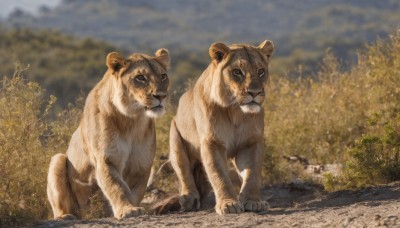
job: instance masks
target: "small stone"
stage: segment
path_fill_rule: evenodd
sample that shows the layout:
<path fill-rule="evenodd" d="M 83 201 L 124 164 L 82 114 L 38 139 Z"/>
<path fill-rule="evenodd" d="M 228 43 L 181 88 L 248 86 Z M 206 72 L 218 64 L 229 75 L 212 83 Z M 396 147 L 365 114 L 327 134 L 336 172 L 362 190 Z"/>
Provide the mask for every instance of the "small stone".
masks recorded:
<path fill-rule="evenodd" d="M 343 223 L 343 227 L 347 227 L 354 219 L 353 217 L 349 217 L 345 219 L 344 219 Z"/>
<path fill-rule="evenodd" d="M 383 224 L 388 227 L 390 227 L 394 226 L 398 224 L 397 222 L 398 218 L 396 215 L 391 215 L 389 216 L 384 220 Z"/>
<path fill-rule="evenodd" d="M 376 215 L 374 216 L 375 226 L 380 226 L 381 224 L 380 219 L 381 221 L 381 216 L 380 215 Z"/>

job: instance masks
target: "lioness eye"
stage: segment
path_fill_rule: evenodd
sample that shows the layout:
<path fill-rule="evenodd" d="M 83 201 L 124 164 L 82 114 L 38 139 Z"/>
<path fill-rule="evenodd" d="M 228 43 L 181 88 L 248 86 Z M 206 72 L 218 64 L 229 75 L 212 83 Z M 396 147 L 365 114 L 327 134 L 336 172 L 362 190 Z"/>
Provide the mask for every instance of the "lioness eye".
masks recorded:
<path fill-rule="evenodd" d="M 238 77 L 242 76 L 242 71 L 239 69 L 233 69 L 232 74 L 235 76 L 240 76 Z"/>
<path fill-rule="evenodd" d="M 164 81 L 168 78 L 167 74 L 162 74 L 161 76 L 161 80 Z"/>
<path fill-rule="evenodd" d="M 145 83 L 147 79 L 146 78 L 144 75 L 137 75 L 135 78 L 136 81 L 138 82 Z"/>
<path fill-rule="evenodd" d="M 265 73 L 264 69 L 259 69 L 258 71 L 258 75 L 260 78 L 264 77 Z"/>

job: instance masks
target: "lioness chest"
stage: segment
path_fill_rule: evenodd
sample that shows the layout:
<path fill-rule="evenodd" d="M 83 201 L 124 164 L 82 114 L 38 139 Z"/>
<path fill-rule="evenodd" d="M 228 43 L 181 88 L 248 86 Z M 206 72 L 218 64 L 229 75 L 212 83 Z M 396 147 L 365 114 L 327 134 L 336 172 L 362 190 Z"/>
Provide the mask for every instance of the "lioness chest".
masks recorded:
<path fill-rule="evenodd" d="M 263 134 L 263 127 L 262 116 L 250 115 L 241 115 L 236 118 L 220 118 L 216 121 L 217 123 L 213 130 L 216 138 L 222 142 L 226 148 L 228 157 L 234 157 L 239 150 L 249 144 L 257 141 L 262 140 Z"/>
<path fill-rule="evenodd" d="M 143 171 L 147 171 L 151 166 L 153 161 L 155 149 L 155 137 L 154 124 L 152 120 L 146 120 L 138 123 L 133 127 L 124 133 L 120 133 L 116 139 L 115 144 L 117 148 L 117 153 L 120 158 L 121 165 L 121 169 L 125 173 L 134 173 Z"/>
<path fill-rule="evenodd" d="M 143 117 L 119 119 L 108 122 L 108 128 L 113 129 L 112 133 L 109 129 L 107 135 L 108 140 L 101 137 L 90 137 L 87 141 L 88 154 L 90 158 L 91 163 L 95 166 L 97 158 L 105 157 L 122 173 L 134 173 L 146 171 L 151 168 L 155 152 L 155 135 L 154 122 L 152 119 L 142 116 Z M 107 130 L 102 127 L 95 130 L 98 131 L 97 135 L 106 135 L 104 132 Z"/>

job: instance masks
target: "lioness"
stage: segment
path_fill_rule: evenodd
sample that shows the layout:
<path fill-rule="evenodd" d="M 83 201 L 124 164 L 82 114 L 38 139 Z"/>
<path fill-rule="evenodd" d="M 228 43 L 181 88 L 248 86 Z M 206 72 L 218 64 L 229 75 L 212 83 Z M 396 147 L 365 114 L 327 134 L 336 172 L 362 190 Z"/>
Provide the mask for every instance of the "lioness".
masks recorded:
<path fill-rule="evenodd" d="M 270 57 L 275 49 L 271 41 L 266 40 L 257 47 L 242 44 L 227 46 L 222 43 L 213 43 L 209 50 L 212 61 L 197 81 L 193 89 L 188 90 L 180 99 L 176 115 L 171 124 L 170 135 L 170 160 L 181 184 L 179 201 L 183 210 L 199 209 L 201 200 L 211 189 L 203 182 L 196 180 L 204 180 L 206 174 L 216 197 L 216 204 L 215 209 L 218 214 L 239 213 L 246 211 L 260 211 L 267 210 L 268 204 L 260 198 L 261 173 L 263 158 L 263 132 L 264 128 L 262 103 L 265 97 L 265 88 L 268 77 L 268 66 Z M 242 179 L 242 186 L 238 196 L 229 178 L 227 160 L 232 159 L 236 168 Z"/>
<path fill-rule="evenodd" d="M 54 214 L 54 219 L 75 219 L 80 216 L 80 210 L 88 204 L 89 197 L 93 195 L 93 190 L 98 186 L 110 204 L 114 215 L 118 219 L 144 214 L 144 209 L 139 206 L 144 195 L 155 153 L 156 143 L 155 128 L 153 118 L 162 115 L 165 111 L 164 105 L 169 85 L 167 70 L 170 61 L 169 52 L 165 49 L 159 49 L 153 57 L 143 54 L 134 53 L 126 59 L 116 52 L 109 53 L 106 60 L 108 69 L 103 78 L 92 90 L 87 97 L 80 125 L 73 134 L 66 154 L 56 154 L 51 160 L 48 176 L 47 194 Z"/>

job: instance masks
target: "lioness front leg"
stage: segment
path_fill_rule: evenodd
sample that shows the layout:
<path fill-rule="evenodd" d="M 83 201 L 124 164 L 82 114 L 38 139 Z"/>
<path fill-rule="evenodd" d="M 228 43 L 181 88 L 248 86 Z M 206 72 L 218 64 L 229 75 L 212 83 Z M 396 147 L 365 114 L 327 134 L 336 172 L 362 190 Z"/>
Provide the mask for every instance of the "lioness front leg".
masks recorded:
<path fill-rule="evenodd" d="M 261 200 L 260 190 L 261 184 L 261 175 L 263 156 L 262 157 L 263 149 L 263 143 L 257 143 L 249 146 L 245 148 L 238 152 L 235 158 L 235 164 L 238 171 L 242 178 L 242 185 L 241 190 L 239 195 L 239 199 L 243 204 L 246 211 L 250 211 L 257 212 L 264 211 L 268 210 L 269 206 L 266 201 Z"/>
<path fill-rule="evenodd" d="M 99 186 L 110 203 L 114 214 L 115 218 L 119 219 L 137 216 L 144 214 L 144 208 L 135 206 L 134 200 L 132 196 L 131 191 L 128 186 L 123 179 L 120 171 L 115 168 L 116 166 L 111 163 L 107 158 L 103 159 L 100 159 L 97 161 L 96 174 L 97 181 Z"/>
<path fill-rule="evenodd" d="M 226 150 L 222 143 L 212 140 L 202 142 L 201 153 L 201 158 L 208 177 L 216 196 L 216 204 L 215 209 L 218 214 L 239 213 L 244 212 L 243 204 L 237 199 L 237 195 L 232 184 L 228 174 L 228 168 L 227 163 Z"/>

